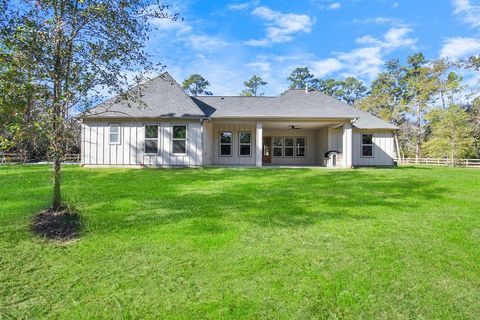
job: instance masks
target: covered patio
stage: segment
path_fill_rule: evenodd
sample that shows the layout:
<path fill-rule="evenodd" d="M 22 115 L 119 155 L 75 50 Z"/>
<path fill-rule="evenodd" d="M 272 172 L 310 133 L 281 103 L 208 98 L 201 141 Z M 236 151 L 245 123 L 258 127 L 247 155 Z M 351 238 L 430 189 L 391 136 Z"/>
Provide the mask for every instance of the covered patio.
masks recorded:
<path fill-rule="evenodd" d="M 336 167 L 352 167 L 352 130 L 351 119 L 325 119 L 265 120 L 216 120 L 204 122 L 205 148 L 204 160 L 207 165 L 229 165 L 267 167 L 307 167 L 321 167 L 325 166 Z M 324 156 L 329 151 L 338 151 L 329 159 Z"/>

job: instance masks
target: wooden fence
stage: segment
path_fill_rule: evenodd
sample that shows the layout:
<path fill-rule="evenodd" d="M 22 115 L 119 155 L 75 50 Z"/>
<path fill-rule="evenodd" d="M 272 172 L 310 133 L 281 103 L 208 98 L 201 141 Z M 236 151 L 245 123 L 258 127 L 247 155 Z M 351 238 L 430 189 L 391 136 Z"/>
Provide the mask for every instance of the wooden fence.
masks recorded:
<path fill-rule="evenodd" d="M 398 163 L 402 165 L 409 164 L 421 165 L 436 166 L 454 166 L 472 168 L 480 168 L 480 159 L 454 159 L 452 162 L 452 159 L 444 158 L 402 158 Z"/>
<path fill-rule="evenodd" d="M 0 153 L 0 164 L 15 163 L 17 163 L 21 161 L 20 156 L 16 154 L 12 154 Z"/>
<path fill-rule="evenodd" d="M 0 164 L 13 164 L 21 162 L 21 157 L 17 154 L 12 154 L 0 153 Z M 80 163 L 81 159 L 81 155 L 79 154 L 68 154 L 64 156 L 63 163 Z M 35 162 L 49 162 L 49 160 L 45 160 L 44 159 Z M 26 161 L 29 162 L 33 162 L 31 161 Z"/>

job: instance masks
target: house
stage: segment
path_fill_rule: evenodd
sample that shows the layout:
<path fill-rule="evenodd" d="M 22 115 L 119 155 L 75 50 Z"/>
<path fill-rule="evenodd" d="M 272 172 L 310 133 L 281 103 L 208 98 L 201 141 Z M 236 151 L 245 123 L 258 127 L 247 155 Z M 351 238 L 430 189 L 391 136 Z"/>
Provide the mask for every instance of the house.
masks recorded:
<path fill-rule="evenodd" d="M 346 167 L 369 166 L 392 166 L 394 162 L 394 137 L 397 127 L 370 114 L 362 111 L 315 90 L 288 90 L 277 97 L 212 96 L 189 97 L 168 73 L 164 74 L 142 84 L 142 103 L 134 102 L 129 103 L 113 98 L 90 110 L 82 119 L 82 133 L 81 158 L 84 166 L 255 166 L 259 167 L 271 165 L 292 166 L 331 166 Z"/>

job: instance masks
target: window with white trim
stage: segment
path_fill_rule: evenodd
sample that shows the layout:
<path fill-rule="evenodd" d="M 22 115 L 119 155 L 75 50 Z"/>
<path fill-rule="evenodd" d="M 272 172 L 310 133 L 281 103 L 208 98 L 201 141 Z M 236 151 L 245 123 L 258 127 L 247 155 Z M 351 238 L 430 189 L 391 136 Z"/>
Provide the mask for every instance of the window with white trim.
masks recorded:
<path fill-rule="evenodd" d="M 283 138 L 279 137 L 275 137 L 274 136 L 272 146 L 273 144 L 273 157 L 283 157 Z"/>
<path fill-rule="evenodd" d="M 220 132 L 220 156 L 232 156 L 232 151 L 233 133 L 230 131 L 222 131 L 224 132 Z"/>
<path fill-rule="evenodd" d="M 173 125 L 172 128 L 172 154 L 186 154 L 187 142 L 187 126 L 185 125 Z"/>
<path fill-rule="evenodd" d="M 297 137 L 295 147 L 296 145 L 296 157 L 305 157 L 306 153 L 306 139 L 303 137 Z"/>
<path fill-rule="evenodd" d="M 119 124 L 110 124 L 109 127 L 109 140 L 110 144 L 120 144 L 120 128 Z"/>
<path fill-rule="evenodd" d="M 294 138 L 292 137 L 285 137 L 284 140 L 284 156 L 287 157 L 294 157 Z"/>
<path fill-rule="evenodd" d="M 158 154 L 159 133 L 159 129 L 158 125 L 145 125 L 145 132 L 144 153 L 147 154 Z"/>
<path fill-rule="evenodd" d="M 361 137 L 361 156 L 364 157 L 373 157 L 373 134 L 362 134 Z"/>
<path fill-rule="evenodd" d="M 252 136 L 251 132 L 239 132 L 239 156 L 251 156 L 251 151 L 252 141 L 251 136 Z"/>

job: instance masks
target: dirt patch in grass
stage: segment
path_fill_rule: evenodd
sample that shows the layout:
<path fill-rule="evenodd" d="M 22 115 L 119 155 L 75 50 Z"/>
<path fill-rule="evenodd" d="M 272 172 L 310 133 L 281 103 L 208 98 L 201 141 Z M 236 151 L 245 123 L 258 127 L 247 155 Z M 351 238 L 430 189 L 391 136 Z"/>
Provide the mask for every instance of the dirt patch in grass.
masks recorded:
<path fill-rule="evenodd" d="M 33 233 L 47 239 L 63 242 L 67 242 L 76 238 L 80 235 L 81 229 L 80 216 L 69 208 L 62 208 L 55 211 L 56 210 L 49 209 L 42 211 L 35 216 L 32 222 L 31 228 Z"/>

